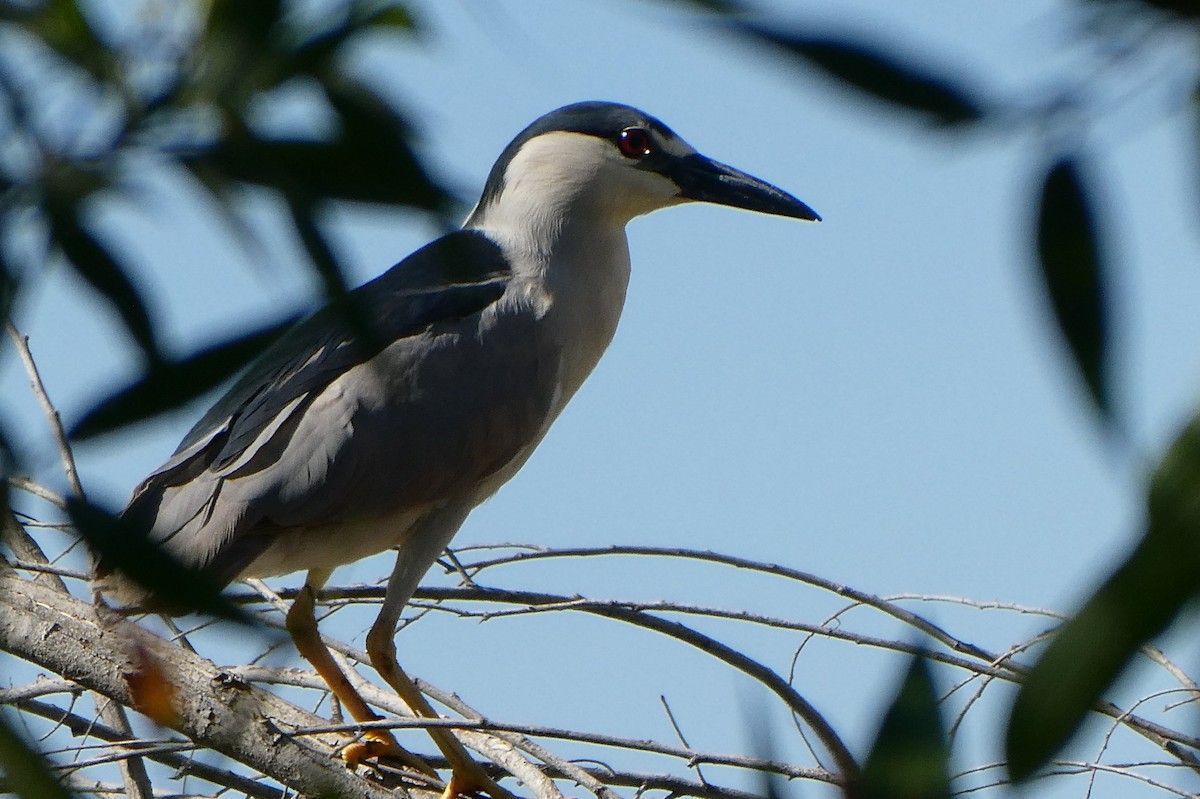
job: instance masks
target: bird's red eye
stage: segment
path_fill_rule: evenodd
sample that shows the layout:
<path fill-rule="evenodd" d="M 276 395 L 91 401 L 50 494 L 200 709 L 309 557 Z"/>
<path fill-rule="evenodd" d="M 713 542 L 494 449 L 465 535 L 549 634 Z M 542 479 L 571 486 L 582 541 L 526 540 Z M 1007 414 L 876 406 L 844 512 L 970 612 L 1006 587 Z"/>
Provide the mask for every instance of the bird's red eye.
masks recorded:
<path fill-rule="evenodd" d="M 617 141 L 618 147 L 622 154 L 630 158 L 640 159 L 651 154 L 652 149 L 650 135 L 645 129 L 637 127 L 630 127 L 621 132 Z"/>

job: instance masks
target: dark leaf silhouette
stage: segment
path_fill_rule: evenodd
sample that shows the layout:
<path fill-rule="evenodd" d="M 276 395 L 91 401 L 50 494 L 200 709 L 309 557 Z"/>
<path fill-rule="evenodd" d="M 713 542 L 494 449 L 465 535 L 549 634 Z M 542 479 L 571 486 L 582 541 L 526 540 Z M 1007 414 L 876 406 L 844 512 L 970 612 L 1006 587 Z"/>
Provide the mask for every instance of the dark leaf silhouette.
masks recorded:
<path fill-rule="evenodd" d="M 147 531 L 86 501 L 72 498 L 67 501 L 68 514 L 76 528 L 97 554 L 105 570 L 117 572 L 150 594 L 152 608 L 174 613 L 198 612 L 253 625 L 254 619 L 223 596 L 220 585 L 204 573 L 185 566 L 148 538 Z"/>
<path fill-rule="evenodd" d="M 44 43 L 76 66 L 84 70 L 99 82 L 110 78 L 116 62 L 112 52 L 97 39 L 81 10 L 79 4 L 73 0 L 48 0 L 37 12 L 26 17 L 23 22 Z"/>
<path fill-rule="evenodd" d="M 294 225 L 311 262 L 322 279 L 327 297 L 335 301 L 344 300 L 349 290 L 335 254 L 320 228 L 316 218 L 316 210 L 308 198 L 290 192 L 285 194 Z"/>
<path fill-rule="evenodd" d="M 928 663 L 924 656 L 918 655 L 912 658 L 903 681 L 884 718 L 863 768 L 862 779 L 862 796 L 866 799 L 943 799 L 950 796 L 949 767 L 949 748 Z"/>
<path fill-rule="evenodd" d="M 54 242 L 77 273 L 108 300 L 121 317 L 131 335 L 152 362 L 161 359 L 153 325 L 141 296 L 116 258 L 87 228 L 77 213 L 77 209 L 60 202 L 50 202 L 46 208 L 46 216 Z"/>
<path fill-rule="evenodd" d="M 276 339 L 295 320 L 289 319 L 205 349 L 179 361 L 160 362 L 142 379 L 97 404 L 71 431 L 71 437 L 81 440 L 94 437 L 175 409 L 225 382 Z"/>
<path fill-rule="evenodd" d="M 23 799 L 71 799 L 71 795 L 51 773 L 48 763 L 13 730 L 6 714 L 0 713 L 0 772 L 6 790 L 11 791 Z"/>
<path fill-rule="evenodd" d="M 1200 5 L 1193 0 L 1139 0 L 1143 5 L 1171 13 L 1183 18 L 1200 19 Z M 1115 0 L 1091 0 L 1095 3 L 1106 5 L 1121 5 Z"/>
<path fill-rule="evenodd" d="M 903 108 L 919 112 L 944 125 L 957 125 L 978 121 L 984 114 L 976 92 L 966 89 L 947 75 L 936 74 L 930 69 L 916 66 L 907 59 L 877 49 L 862 42 L 823 36 L 813 36 L 789 33 L 757 25 L 738 23 L 738 29 L 773 45 L 872 97 Z"/>
<path fill-rule="evenodd" d="M 341 139 L 347 149 L 345 157 L 367 167 L 361 179 L 368 188 L 372 183 L 366 172 L 375 172 L 373 180 L 382 184 L 391 182 L 394 200 L 387 201 L 430 211 L 445 211 L 449 201 L 446 192 L 431 179 L 410 145 L 413 133 L 404 117 L 363 84 L 341 76 L 325 81 L 325 93 L 342 122 Z M 380 196 L 389 196 L 380 186 Z"/>
<path fill-rule="evenodd" d="M 1042 189 L 1037 228 L 1037 248 L 1044 284 L 1059 327 L 1067 343 L 1095 404 L 1107 421 L 1112 416 L 1111 399 L 1107 384 L 1108 328 L 1107 290 L 1095 214 L 1078 164 L 1069 159 L 1057 161 L 1048 172 Z"/>
<path fill-rule="evenodd" d="M 1086 603 L 1080 612 L 1061 628 L 1020 689 L 1006 730 L 1010 774 L 1017 780 L 1030 777 L 1066 744 L 1139 648 L 1166 628 L 1182 607 L 1200 591 L 1200 415 L 1174 443 L 1154 475 L 1149 494 L 1147 532 L 1134 552 Z"/>
<path fill-rule="evenodd" d="M 279 190 L 301 190 L 310 196 L 366 203 L 409 206 L 429 210 L 440 208 L 441 192 L 431 192 L 429 184 L 405 150 L 388 150 L 386 159 L 377 142 L 363 142 L 343 136 L 328 142 L 305 140 L 267 140 L 247 136 L 218 142 L 203 150 L 183 157 L 184 164 L 194 169 L 211 169 L 233 180 Z"/>

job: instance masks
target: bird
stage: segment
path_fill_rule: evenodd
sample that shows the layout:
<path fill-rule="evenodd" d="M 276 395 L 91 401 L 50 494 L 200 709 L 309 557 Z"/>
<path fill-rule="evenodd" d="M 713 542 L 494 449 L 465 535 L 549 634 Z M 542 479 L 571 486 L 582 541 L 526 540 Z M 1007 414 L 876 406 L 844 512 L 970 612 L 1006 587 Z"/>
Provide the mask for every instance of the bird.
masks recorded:
<path fill-rule="evenodd" d="M 314 611 L 315 596 L 336 567 L 393 548 L 397 554 L 381 610 L 365 642 L 373 667 L 418 716 L 437 715 L 396 660 L 395 631 L 405 604 L 471 512 L 517 473 L 595 366 L 616 332 L 631 274 L 626 225 L 637 216 L 689 202 L 706 202 L 801 220 L 821 220 L 807 204 L 781 189 L 701 154 L 656 118 L 625 104 L 589 100 L 561 107 L 529 124 L 503 149 L 462 227 L 422 247 L 379 276 L 295 324 L 260 355 L 189 431 L 171 457 L 136 486 L 121 517 L 144 531 L 171 556 L 223 585 L 242 578 L 308 572 L 285 620 L 298 649 L 358 723 L 377 719 L 321 642 Z M 479 793 L 508 797 L 447 729 L 429 730 L 452 768 L 443 797 Z M 348 764 L 390 755 L 411 759 L 386 730 L 372 730 L 342 752 Z"/>

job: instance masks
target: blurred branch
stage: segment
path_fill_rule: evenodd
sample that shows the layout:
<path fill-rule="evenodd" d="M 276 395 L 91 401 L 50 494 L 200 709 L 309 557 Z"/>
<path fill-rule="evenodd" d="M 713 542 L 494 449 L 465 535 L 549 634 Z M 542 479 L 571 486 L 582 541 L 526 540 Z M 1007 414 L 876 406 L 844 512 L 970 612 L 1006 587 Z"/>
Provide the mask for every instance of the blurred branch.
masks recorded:
<path fill-rule="evenodd" d="M 66 510 L 67 502 L 65 497 L 42 486 L 27 478 L 19 477 L 10 477 L 8 481 L 9 485 L 46 501 L 58 508 Z"/>

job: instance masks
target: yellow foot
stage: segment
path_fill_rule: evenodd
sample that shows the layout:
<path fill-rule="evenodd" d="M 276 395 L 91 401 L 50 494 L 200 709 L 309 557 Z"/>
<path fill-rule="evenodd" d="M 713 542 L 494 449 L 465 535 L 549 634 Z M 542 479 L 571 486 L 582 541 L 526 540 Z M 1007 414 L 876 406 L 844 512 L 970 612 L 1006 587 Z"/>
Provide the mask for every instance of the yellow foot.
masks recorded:
<path fill-rule="evenodd" d="M 401 747 L 392 735 L 385 730 L 373 730 L 365 733 L 362 740 L 351 743 L 342 750 L 340 755 L 348 768 L 353 769 L 367 760 L 387 758 L 397 760 L 412 769 L 430 777 L 437 777 L 436 772 L 420 758 Z"/>
<path fill-rule="evenodd" d="M 440 799 L 456 799 L 486 794 L 493 799 L 516 799 L 513 795 L 501 787 L 475 762 L 471 760 L 471 766 L 467 768 L 454 770 Z"/>

